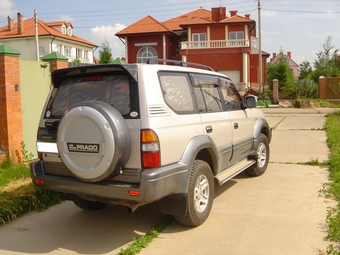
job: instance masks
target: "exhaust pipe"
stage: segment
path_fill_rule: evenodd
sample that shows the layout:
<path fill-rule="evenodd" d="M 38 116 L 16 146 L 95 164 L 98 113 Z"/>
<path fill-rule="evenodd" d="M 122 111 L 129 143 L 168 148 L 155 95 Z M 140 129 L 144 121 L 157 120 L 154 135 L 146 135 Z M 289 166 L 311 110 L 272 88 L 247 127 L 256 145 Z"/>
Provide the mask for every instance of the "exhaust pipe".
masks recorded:
<path fill-rule="evenodd" d="M 141 204 L 139 204 L 135 203 L 135 204 L 130 205 L 127 209 L 129 213 L 133 213 Z"/>

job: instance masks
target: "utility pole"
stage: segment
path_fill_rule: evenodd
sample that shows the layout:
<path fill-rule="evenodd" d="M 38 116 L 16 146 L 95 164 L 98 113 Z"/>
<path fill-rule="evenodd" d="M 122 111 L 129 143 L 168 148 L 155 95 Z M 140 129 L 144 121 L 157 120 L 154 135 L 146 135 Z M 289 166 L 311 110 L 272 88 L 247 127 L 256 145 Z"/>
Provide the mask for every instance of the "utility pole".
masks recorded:
<path fill-rule="evenodd" d="M 259 89 L 260 94 L 262 94 L 263 90 L 262 77 L 262 53 L 261 36 L 261 4 L 260 0 L 258 0 L 258 22 L 259 46 L 258 44 L 259 51 L 258 55 L 259 61 L 258 65 L 259 65 L 258 71 L 258 75 Z"/>
<path fill-rule="evenodd" d="M 36 53 L 36 61 L 37 61 L 41 60 L 39 58 L 39 49 L 38 34 L 38 24 L 37 15 L 37 11 L 35 8 L 34 13 L 34 21 L 35 33 L 35 37 Z"/>

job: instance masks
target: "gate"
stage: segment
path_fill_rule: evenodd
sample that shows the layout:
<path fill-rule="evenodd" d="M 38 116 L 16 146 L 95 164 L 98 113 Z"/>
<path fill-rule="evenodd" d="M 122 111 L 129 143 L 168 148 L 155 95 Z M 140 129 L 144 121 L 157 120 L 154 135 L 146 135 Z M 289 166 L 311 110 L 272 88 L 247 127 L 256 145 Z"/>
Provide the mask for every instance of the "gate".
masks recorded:
<path fill-rule="evenodd" d="M 25 148 L 28 152 L 33 154 L 35 158 L 37 157 L 36 146 L 37 130 L 42 110 L 46 99 L 51 87 L 51 81 L 50 64 L 46 62 L 30 61 L 24 60 L 20 60 L 20 78 L 21 100 L 22 117 L 23 131 L 23 139 L 25 146 Z"/>

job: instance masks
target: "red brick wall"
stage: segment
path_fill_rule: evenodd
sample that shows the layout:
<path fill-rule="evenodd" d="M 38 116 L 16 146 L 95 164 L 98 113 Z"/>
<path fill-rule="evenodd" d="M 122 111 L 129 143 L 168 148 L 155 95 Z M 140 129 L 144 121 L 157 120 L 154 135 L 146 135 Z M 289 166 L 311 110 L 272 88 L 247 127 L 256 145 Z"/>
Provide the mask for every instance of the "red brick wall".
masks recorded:
<path fill-rule="evenodd" d="M 23 140 L 22 129 L 22 122 L 20 82 L 19 56 L 14 56 L 0 55 L 0 141 L 1 150 L 6 152 L 7 156 L 20 163 L 22 161 L 21 148 L 20 144 Z"/>

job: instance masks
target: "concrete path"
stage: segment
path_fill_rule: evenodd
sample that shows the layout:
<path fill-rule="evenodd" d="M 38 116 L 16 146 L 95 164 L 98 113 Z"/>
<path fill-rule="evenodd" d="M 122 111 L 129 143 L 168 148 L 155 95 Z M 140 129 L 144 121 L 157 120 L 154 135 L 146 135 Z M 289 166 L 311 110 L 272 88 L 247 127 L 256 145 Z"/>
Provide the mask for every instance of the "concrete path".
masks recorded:
<path fill-rule="evenodd" d="M 262 177 L 250 178 L 243 173 L 221 187 L 216 187 L 216 196 L 211 214 L 207 221 L 201 226 L 197 228 L 186 228 L 175 222 L 144 250 L 139 254 L 144 255 L 196 254 L 244 254 L 279 255 L 324 254 L 329 243 L 324 240 L 327 233 L 327 226 L 325 222 L 327 210 L 334 202 L 320 196 L 319 191 L 328 180 L 328 169 L 312 166 L 300 165 L 295 163 L 316 160 L 320 162 L 327 160 L 329 152 L 326 142 L 326 134 L 322 129 L 325 123 L 325 115 L 333 111 L 333 109 L 263 109 L 271 127 L 274 127 L 270 163 L 266 173 Z"/>
<path fill-rule="evenodd" d="M 319 196 L 319 191 L 328 180 L 328 170 L 319 167 L 296 164 L 313 160 L 326 161 L 329 152 L 326 143 L 326 133 L 321 130 L 325 122 L 325 115 L 333 110 L 323 109 L 263 109 L 271 126 L 274 127 L 270 163 L 266 173 L 262 177 L 251 178 L 244 174 L 241 174 L 221 187 L 217 186 L 215 192 L 216 196 L 210 216 L 204 224 L 196 228 L 188 228 L 174 222 L 156 239 L 146 248 L 142 250 L 141 255 L 206 254 L 242 254 L 279 255 L 324 254 L 328 243 L 324 239 L 327 234 L 326 218 L 327 210 L 334 202 Z M 125 207 L 111 205 L 99 211 L 93 212 L 82 211 L 70 202 L 65 202 L 40 213 L 33 213 L 0 227 L 0 255 L 27 254 L 56 254 L 60 255 L 79 254 L 117 254 L 122 248 L 126 248 L 134 240 L 148 231 L 163 218 L 159 202 L 141 207 L 132 214 L 128 214 Z"/>

